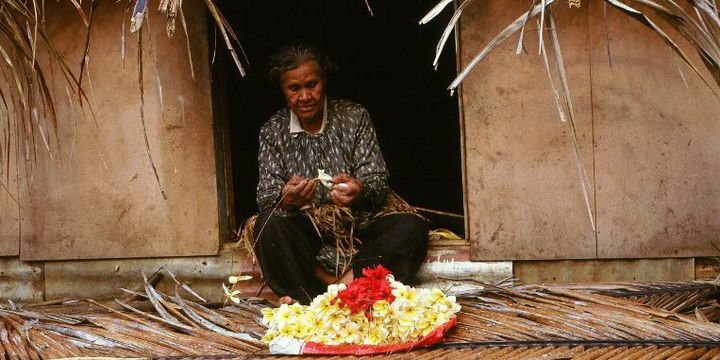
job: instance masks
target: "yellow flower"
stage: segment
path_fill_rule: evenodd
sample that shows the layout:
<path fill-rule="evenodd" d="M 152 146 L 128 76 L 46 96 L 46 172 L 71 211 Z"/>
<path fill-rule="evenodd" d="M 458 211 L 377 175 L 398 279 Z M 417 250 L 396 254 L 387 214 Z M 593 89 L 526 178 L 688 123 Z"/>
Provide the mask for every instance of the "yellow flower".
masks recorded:
<path fill-rule="evenodd" d="M 303 306 L 298 303 L 294 303 L 296 304 L 293 304 L 288 307 L 293 316 L 298 316 L 302 314 L 304 309 L 303 310 Z"/>
<path fill-rule="evenodd" d="M 408 291 L 408 287 L 403 284 L 399 282 L 396 282 L 390 286 L 394 288 L 391 293 L 396 297 L 396 301 L 399 298 L 405 298 L 407 295 Z"/>
<path fill-rule="evenodd" d="M 359 327 L 357 324 L 350 322 L 343 327 L 338 330 L 338 334 L 342 340 L 339 340 L 343 343 L 357 343 L 360 338 Z"/>
<path fill-rule="evenodd" d="M 309 335 L 312 331 L 312 326 L 307 320 L 303 319 L 295 322 L 292 328 L 292 336 L 299 339 L 303 339 Z"/>
<path fill-rule="evenodd" d="M 274 318 L 277 329 L 281 329 L 285 327 L 294 320 L 293 316 L 287 304 L 284 304 L 277 308 Z"/>
<path fill-rule="evenodd" d="M 321 333 L 319 334 L 315 334 L 310 338 L 307 340 L 323 344 L 327 344 L 330 339 L 330 337 L 325 333 Z"/>
<path fill-rule="evenodd" d="M 372 314 L 374 318 L 384 318 L 388 316 L 390 314 L 391 310 L 390 304 L 385 300 L 381 300 L 376 302 L 373 304 L 373 309 Z"/>
<path fill-rule="evenodd" d="M 376 345 L 384 343 L 386 341 L 390 334 L 386 327 L 382 326 L 375 325 L 368 328 L 367 334 L 363 340 L 363 344 L 372 345 Z"/>
<path fill-rule="evenodd" d="M 418 322 L 418 316 L 420 312 L 418 308 L 414 306 L 406 306 L 398 315 L 398 322 L 403 325 L 408 326 L 412 326 Z"/>
<path fill-rule="evenodd" d="M 431 303 L 435 303 L 443 301 L 446 299 L 446 295 L 440 290 L 434 287 L 431 291 L 431 295 L 429 300 Z"/>
<path fill-rule="evenodd" d="M 331 298 L 326 296 L 317 296 L 310 305 L 310 311 L 315 314 L 319 315 L 325 312 L 332 306 L 331 302 Z"/>
<path fill-rule="evenodd" d="M 274 309 L 270 308 L 262 308 L 261 312 L 263 316 L 263 324 L 267 325 L 267 326 L 271 327 L 273 326 L 274 318 L 274 313 L 275 313 Z"/>
<path fill-rule="evenodd" d="M 412 288 L 408 288 L 405 297 L 408 302 L 416 303 L 418 300 L 418 292 L 416 289 Z"/>
<path fill-rule="evenodd" d="M 329 313 L 325 318 L 325 328 L 331 328 L 337 331 L 338 330 L 345 325 L 348 321 L 347 315 L 343 312 L 338 310 L 339 311 L 334 311 Z"/>
<path fill-rule="evenodd" d="M 423 336 L 426 335 L 439 325 L 438 322 L 440 319 L 439 314 L 431 310 L 429 310 L 424 312 L 422 319 L 418 324 L 417 327 L 421 332 Z"/>
<path fill-rule="evenodd" d="M 262 339 L 263 342 L 269 343 L 278 336 L 278 331 L 274 329 L 268 329 Z"/>
<path fill-rule="evenodd" d="M 311 324 L 314 329 L 322 329 L 324 326 L 324 318 L 319 316 L 314 316 L 313 315 Z"/>

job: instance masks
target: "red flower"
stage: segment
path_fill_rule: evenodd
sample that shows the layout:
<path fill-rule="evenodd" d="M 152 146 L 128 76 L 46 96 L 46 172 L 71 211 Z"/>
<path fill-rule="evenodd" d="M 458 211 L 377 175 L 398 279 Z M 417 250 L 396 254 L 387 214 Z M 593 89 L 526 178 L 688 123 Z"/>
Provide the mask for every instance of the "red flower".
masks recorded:
<path fill-rule="evenodd" d="M 355 279 L 347 286 L 345 290 L 340 291 L 333 303 L 339 301 L 339 306 L 349 308 L 352 314 L 355 314 L 362 311 L 369 321 L 372 317 L 372 307 L 376 301 L 385 300 L 391 303 L 396 299 L 392 294 L 392 288 L 386 276 L 392 273 L 381 265 L 378 265 L 375 269 L 365 268 L 362 272 L 363 276 Z"/>

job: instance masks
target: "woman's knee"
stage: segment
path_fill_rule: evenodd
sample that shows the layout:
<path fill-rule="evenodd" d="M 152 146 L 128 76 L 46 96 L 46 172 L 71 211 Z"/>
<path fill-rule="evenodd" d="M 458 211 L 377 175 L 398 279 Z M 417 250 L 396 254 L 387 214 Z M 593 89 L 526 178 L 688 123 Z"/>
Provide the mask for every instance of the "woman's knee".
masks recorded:
<path fill-rule="evenodd" d="M 417 216 L 409 214 L 399 214 L 397 220 L 397 230 L 407 241 L 415 243 L 427 243 L 428 238 L 429 228 L 427 224 L 424 220 Z"/>

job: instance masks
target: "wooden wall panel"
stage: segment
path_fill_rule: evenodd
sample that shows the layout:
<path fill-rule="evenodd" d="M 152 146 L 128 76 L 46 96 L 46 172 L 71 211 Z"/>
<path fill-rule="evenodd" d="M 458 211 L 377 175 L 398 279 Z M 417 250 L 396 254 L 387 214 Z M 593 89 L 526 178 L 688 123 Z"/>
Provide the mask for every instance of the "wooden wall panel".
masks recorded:
<path fill-rule="evenodd" d="M 2 258 L 0 261 L 0 301 L 4 302 L 10 300 L 17 302 L 39 302 L 44 300 L 44 283 L 43 264 L 23 262 L 16 258 Z"/>
<path fill-rule="evenodd" d="M 709 242 L 720 240 L 720 177 L 720 102 L 692 71 L 685 65 L 680 66 L 687 80 L 686 88 L 677 67 L 681 62 L 658 36 L 635 21 L 611 7 L 608 12 L 612 63 L 609 67 L 602 16 L 591 16 L 592 80 L 596 149 L 596 171 L 598 226 L 598 258 L 685 257 L 718 254 Z M 684 46 L 697 65 L 704 67 L 696 54 L 689 46 Z M 602 3 L 591 2 L 593 14 L 602 14 Z"/>
<path fill-rule="evenodd" d="M 0 256 L 17 256 L 19 253 L 20 236 L 19 217 L 20 209 L 17 202 L 12 198 L 18 195 L 17 188 L 14 184 L 17 180 L 11 180 L 8 184 L 7 190 L 0 188 L 0 221 Z"/>
<path fill-rule="evenodd" d="M 567 125 L 560 122 L 542 60 L 539 55 L 535 21 L 528 23 L 525 40 L 529 55 L 515 55 L 518 36 L 514 36 L 500 46 L 467 77 L 462 88 L 465 134 L 466 194 L 469 238 L 472 243 L 472 260 L 560 259 L 569 258 L 595 258 L 595 239 L 582 195 Z M 570 10 L 565 6 L 559 6 L 559 33 L 575 106 L 583 162 L 592 177 L 592 144 L 587 33 L 587 9 L 584 1 L 581 10 Z M 513 0 L 509 1 L 477 1 L 468 6 L 462 15 L 460 56 L 463 67 L 490 39 L 529 8 L 528 1 Z"/>
<path fill-rule="evenodd" d="M 607 260 L 575 260 L 553 261 L 521 261 L 513 262 L 513 274 L 523 284 L 582 283 L 652 281 L 692 281 L 695 277 L 694 259 L 690 258 L 668 259 L 629 259 Z"/>
<path fill-rule="evenodd" d="M 0 119 L 0 134 L 4 137 L 0 141 L 0 178 L 0 256 L 18 256 L 20 247 L 20 203 L 23 199 L 21 195 L 17 174 L 19 168 L 18 164 L 20 159 L 16 150 L 17 138 L 16 123 L 13 121 L 5 121 Z"/>
<path fill-rule="evenodd" d="M 195 79 L 191 78 L 186 40 L 179 21 L 175 38 L 168 39 L 165 28 L 165 19 L 149 4 L 150 23 L 143 26 L 143 74 L 144 118 L 149 150 L 167 199 L 163 198 L 146 149 L 141 112 L 141 90 L 139 83 L 138 35 L 127 32 L 125 59 L 121 55 L 125 3 L 102 2 L 94 14 L 90 42 L 88 73 L 84 74 L 83 84 L 97 116 L 84 119 L 79 115 L 79 107 L 70 107 L 64 96 L 66 90 L 57 70 L 53 84 L 58 100 L 60 147 L 51 146 L 55 160 L 49 159 L 48 152 L 39 146 L 36 161 L 29 165 L 27 179 L 29 199 L 22 212 L 23 233 L 21 256 L 25 260 L 181 256 L 216 254 L 219 248 L 218 209 L 209 71 L 206 13 L 202 1 L 188 1 L 183 4 L 188 23 Z M 86 31 L 76 11 L 68 1 L 46 3 L 47 26 L 56 47 L 67 57 L 69 66 L 77 73 L 80 68 Z M 162 85 L 162 105 L 160 100 L 158 82 Z M 84 110 L 88 113 L 87 100 Z"/>
<path fill-rule="evenodd" d="M 160 279 L 154 286 L 165 294 L 174 295 L 176 284 L 164 270 L 170 271 L 181 281 L 187 284 L 202 297 L 211 302 L 223 300 L 222 284 L 231 275 L 232 261 L 232 253 L 225 251 L 216 256 L 204 257 L 192 257 L 153 259 L 91 260 L 46 262 L 44 280 L 46 300 L 65 298 L 76 298 L 80 296 L 84 298 L 103 299 L 122 298 L 128 295 L 121 288 L 136 290 L 143 287 L 142 272 L 150 277 L 161 268 Z"/>
<path fill-rule="evenodd" d="M 0 256 L 18 256 L 20 245 L 20 204 L 23 200 L 23 195 L 19 186 L 18 175 L 24 161 L 19 151 L 18 128 L 22 126 L 14 115 L 18 110 L 15 104 L 4 95 L 5 99 L 0 106 Z M 3 80 L 0 84 L 0 92 L 5 95 L 16 91 L 16 84 Z M 10 44 L 0 39 L 0 48 L 9 49 Z"/>

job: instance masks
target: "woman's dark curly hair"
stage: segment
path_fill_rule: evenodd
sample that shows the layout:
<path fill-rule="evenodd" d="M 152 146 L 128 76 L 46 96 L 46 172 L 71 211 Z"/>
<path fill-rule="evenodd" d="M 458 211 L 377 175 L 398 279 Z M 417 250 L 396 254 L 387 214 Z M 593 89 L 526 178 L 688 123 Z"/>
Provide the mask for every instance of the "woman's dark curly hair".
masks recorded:
<path fill-rule="evenodd" d="M 294 45 L 285 46 L 270 56 L 268 75 L 271 82 L 280 84 L 282 75 L 286 71 L 294 69 L 305 63 L 313 61 L 317 63 L 322 77 L 326 78 L 329 73 L 336 70 L 335 65 L 327 54 L 316 47 L 304 44 L 292 44 Z"/>

